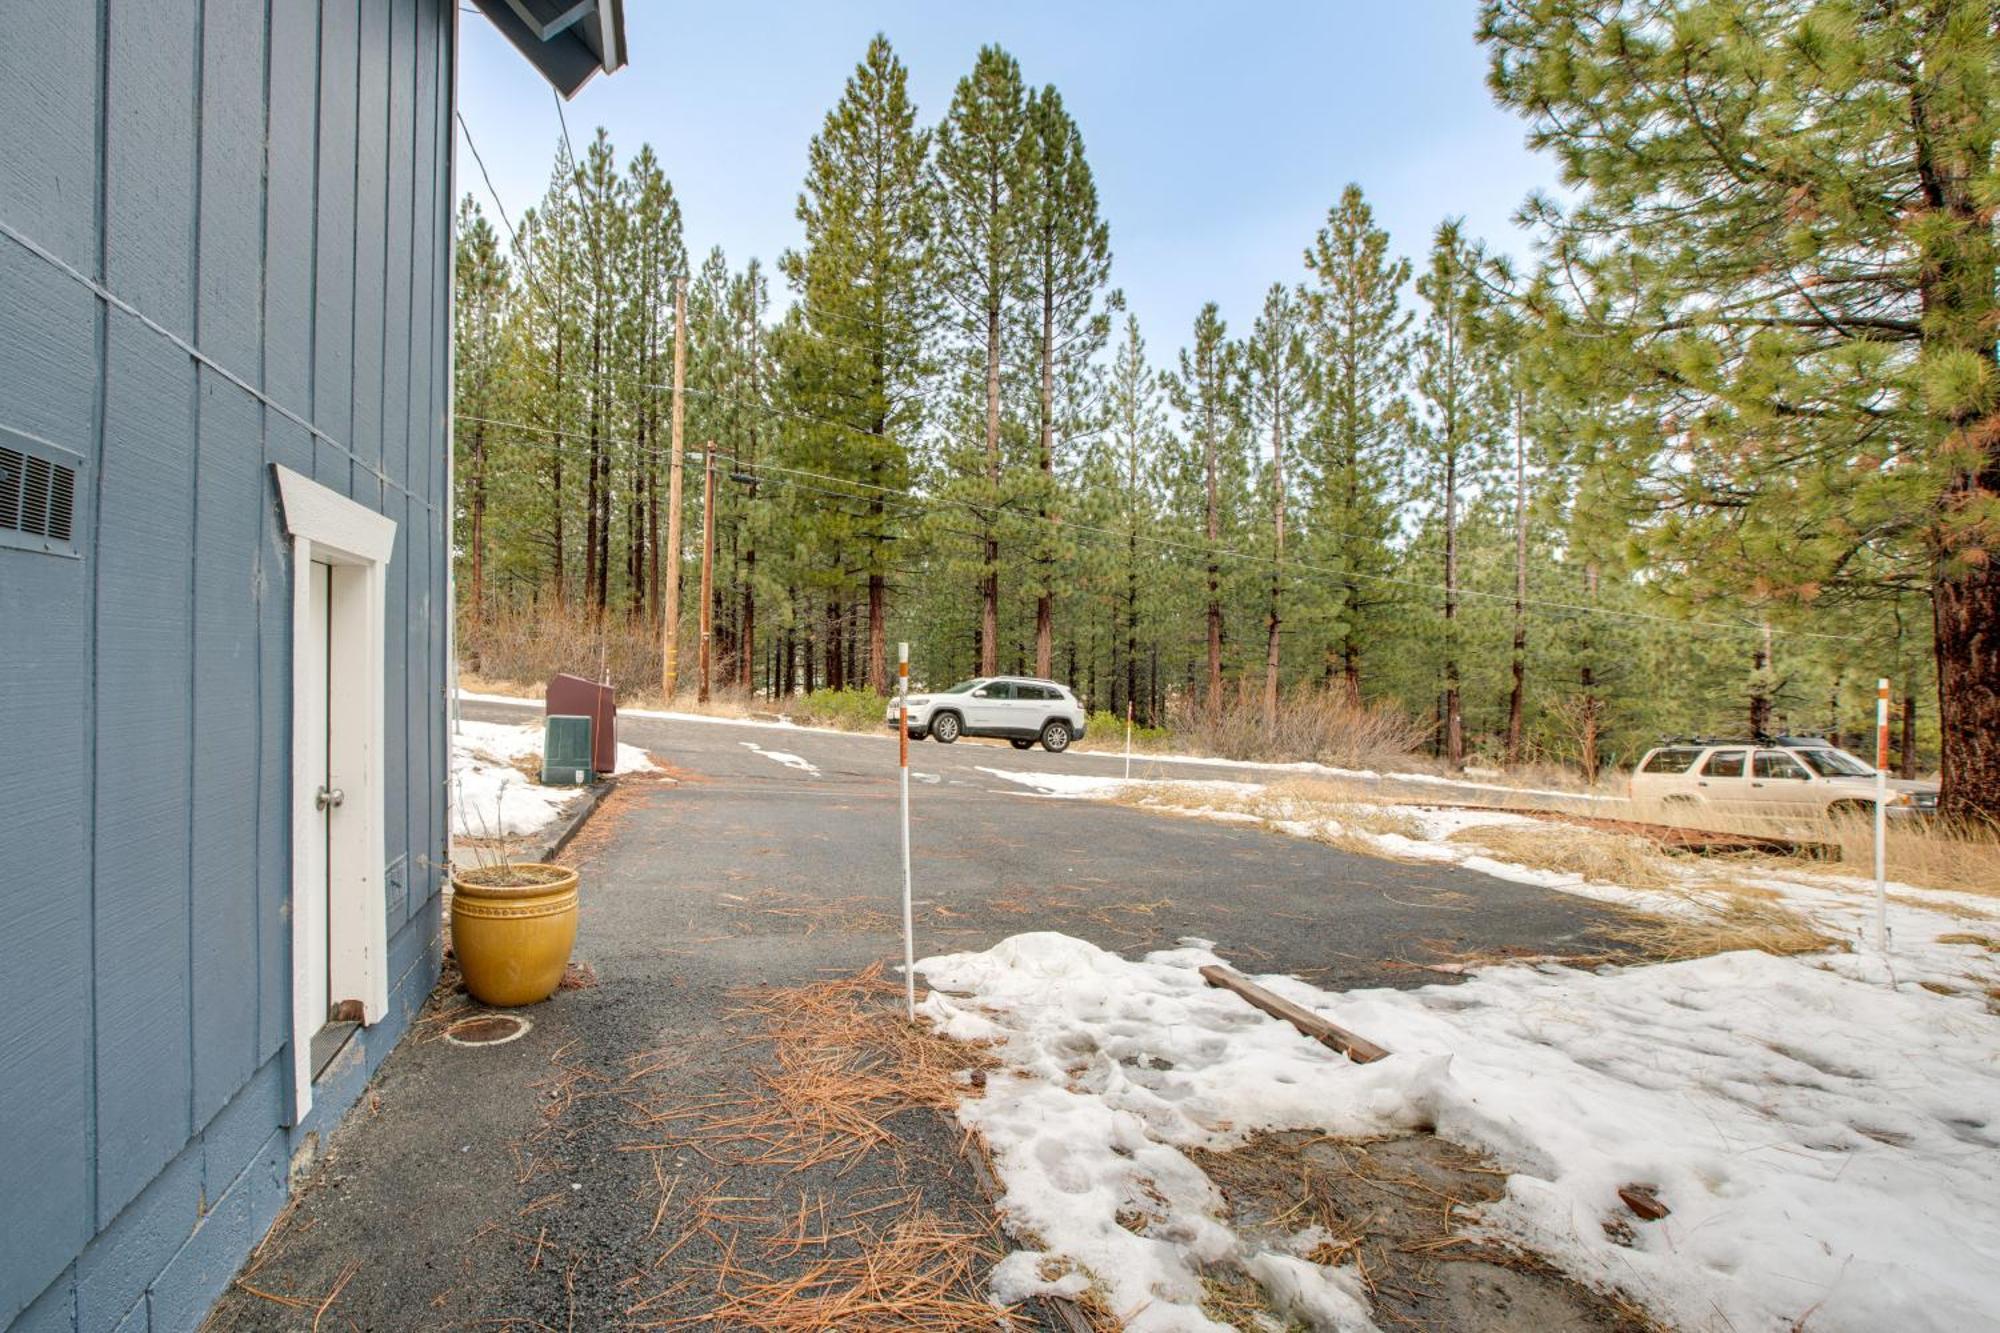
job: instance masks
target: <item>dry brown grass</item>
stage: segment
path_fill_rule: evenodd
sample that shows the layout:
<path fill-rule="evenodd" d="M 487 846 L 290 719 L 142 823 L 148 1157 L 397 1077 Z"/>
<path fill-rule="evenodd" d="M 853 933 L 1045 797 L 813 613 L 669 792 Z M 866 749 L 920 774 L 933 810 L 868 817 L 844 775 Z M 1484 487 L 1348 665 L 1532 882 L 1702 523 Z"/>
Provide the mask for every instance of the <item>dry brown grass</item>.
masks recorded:
<path fill-rule="evenodd" d="M 1415 817 L 1379 803 L 1381 798 L 1356 785 L 1318 779 L 1294 779 L 1245 793 L 1184 787 L 1168 783 L 1135 784 L 1121 789 L 1111 798 L 1115 803 L 1146 809 L 1212 810 L 1253 816 L 1268 827 L 1280 820 L 1315 823 L 1310 835 L 1316 841 L 1351 853 L 1398 860 L 1375 839 L 1382 835 L 1398 835 L 1414 839 L 1423 836 Z"/>
<path fill-rule="evenodd" d="M 1169 746 L 1201 754 L 1243 760 L 1311 760 L 1338 766 L 1362 766 L 1379 762 L 1401 762 L 1430 738 L 1431 730 L 1388 702 L 1358 707 L 1339 691 L 1311 688 L 1296 690 L 1280 697 L 1274 727 L 1265 729 L 1261 681 L 1245 679 L 1223 693 L 1220 708 L 1210 712 L 1198 698 L 1176 699 L 1168 709 Z"/>
<path fill-rule="evenodd" d="M 1892 818 L 1887 825 L 1886 873 L 1890 879 L 1922 888 L 2000 898 L 2000 830 L 1987 826 L 1932 819 Z M 1862 812 L 1825 817 L 1812 816 L 1780 819 L 1682 803 L 1637 802 L 1616 812 L 1620 818 L 1755 836 L 1787 835 L 1829 844 L 1836 850 L 1843 873 L 1871 876 L 1874 850 L 1872 813 Z"/>
<path fill-rule="evenodd" d="M 489 601 L 484 618 L 460 614 L 457 629 L 458 653 L 463 667 L 490 681 L 541 684 L 551 675 L 563 671 L 597 681 L 607 675 L 623 696 L 658 690 L 662 649 L 656 632 L 647 624 L 629 619 L 620 608 L 599 619 L 584 605 L 543 600 L 515 605 Z M 683 650 L 684 675 L 693 664 L 693 654 Z"/>
<path fill-rule="evenodd" d="M 1379 796 L 1358 785 L 1315 779 L 1294 779 L 1244 792 L 1210 788 L 1190 787 L 1171 782 L 1137 782 L 1118 791 L 1112 799 L 1117 803 L 1142 807 L 1245 814 L 1266 820 L 1334 819 L 1348 826 L 1372 832 L 1419 836 L 1422 830 L 1413 817 L 1391 807 Z"/>
<path fill-rule="evenodd" d="M 2000 898 L 2000 831 L 1990 826 L 1957 825 L 1943 821 L 1894 821 L 1889 828 L 1886 858 L 1888 877 L 1914 886 Z M 1834 839 L 1840 847 L 1842 864 L 1856 873 L 1872 874 L 1873 855 L 1873 820 L 1851 815 L 1827 821 Z"/>
<path fill-rule="evenodd" d="M 1712 897 L 1702 903 L 1707 914 L 1695 918 L 1636 916 L 1631 924 L 1611 929 L 1605 933 L 1652 961 L 1672 962 L 1736 951 L 1759 951 L 1781 956 L 1844 948 L 1846 943 L 1823 934 L 1793 908 L 1761 891 L 1708 886 L 1725 895 L 1719 904 Z"/>
<path fill-rule="evenodd" d="M 1663 889 L 1678 882 L 1678 866 L 1654 844 L 1641 837 L 1552 822 L 1538 822 L 1533 825 L 1508 824 L 1478 825 L 1450 833 L 1448 841 L 1477 847 L 1510 864 L 1557 873 L 1576 874 L 1587 880 L 1643 889 Z"/>

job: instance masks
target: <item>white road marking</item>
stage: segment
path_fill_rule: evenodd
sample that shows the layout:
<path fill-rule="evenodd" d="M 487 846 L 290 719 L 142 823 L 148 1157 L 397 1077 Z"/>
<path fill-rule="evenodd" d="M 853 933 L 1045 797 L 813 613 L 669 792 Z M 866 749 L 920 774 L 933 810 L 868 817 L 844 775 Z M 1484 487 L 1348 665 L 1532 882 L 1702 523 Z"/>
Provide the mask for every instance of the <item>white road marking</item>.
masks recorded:
<path fill-rule="evenodd" d="M 821 770 L 802 756 L 787 752 L 764 749 L 754 742 L 743 740 L 740 744 L 754 753 L 813 776 L 821 776 Z"/>

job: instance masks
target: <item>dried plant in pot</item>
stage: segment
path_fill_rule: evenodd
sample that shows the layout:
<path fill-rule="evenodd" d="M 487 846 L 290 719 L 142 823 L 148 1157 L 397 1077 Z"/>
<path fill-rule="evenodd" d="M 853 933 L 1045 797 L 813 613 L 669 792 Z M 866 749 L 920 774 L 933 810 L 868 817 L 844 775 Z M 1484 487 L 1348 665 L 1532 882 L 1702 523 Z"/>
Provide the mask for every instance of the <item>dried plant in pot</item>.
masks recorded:
<path fill-rule="evenodd" d="M 577 932 L 579 875 L 575 869 L 550 863 L 512 860 L 506 853 L 504 837 L 489 840 L 503 850 L 478 852 L 473 866 L 453 864 L 450 921 L 452 945 L 468 994 L 486 1005 L 505 1008 L 537 1003 L 554 994 L 564 977 Z M 495 827 L 505 828 L 496 807 Z"/>

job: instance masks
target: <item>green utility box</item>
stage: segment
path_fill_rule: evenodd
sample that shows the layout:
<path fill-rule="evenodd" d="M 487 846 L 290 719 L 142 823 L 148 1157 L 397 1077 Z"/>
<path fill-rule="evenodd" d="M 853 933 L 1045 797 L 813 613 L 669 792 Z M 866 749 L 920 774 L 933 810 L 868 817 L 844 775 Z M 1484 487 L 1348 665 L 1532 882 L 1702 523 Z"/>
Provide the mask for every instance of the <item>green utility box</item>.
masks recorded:
<path fill-rule="evenodd" d="M 543 785 L 589 785 L 598 777 L 592 767 L 592 721 L 588 716 L 568 715 L 548 715 L 546 719 L 541 781 Z"/>

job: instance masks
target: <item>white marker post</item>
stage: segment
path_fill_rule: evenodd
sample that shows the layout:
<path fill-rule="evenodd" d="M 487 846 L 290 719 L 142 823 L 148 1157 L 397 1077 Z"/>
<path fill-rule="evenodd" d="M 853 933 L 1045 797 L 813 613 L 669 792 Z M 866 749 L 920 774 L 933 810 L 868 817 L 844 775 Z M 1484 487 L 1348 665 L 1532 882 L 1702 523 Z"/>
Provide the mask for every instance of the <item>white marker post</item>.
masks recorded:
<path fill-rule="evenodd" d="M 1133 722 L 1133 709 L 1132 700 L 1128 697 L 1125 732 L 1125 752 L 1124 775 L 1125 780 L 1129 781 L 1131 774 L 1131 761 Z"/>
<path fill-rule="evenodd" d="M 907 642 L 899 642 L 898 649 L 899 730 L 899 761 L 901 816 L 902 909 L 904 943 L 904 964 L 907 1018 L 914 1023 L 914 964 L 911 875 L 909 793 L 909 741 L 907 695 L 909 668 Z"/>
<path fill-rule="evenodd" d="M 1888 947 L 1886 916 L 1886 813 L 1888 800 L 1886 771 L 1889 754 L 1889 680 L 1878 679 L 1877 716 L 1876 792 L 1874 820 L 1874 868 L 1876 891 L 1876 931 L 1878 948 L 1886 954 Z"/>

